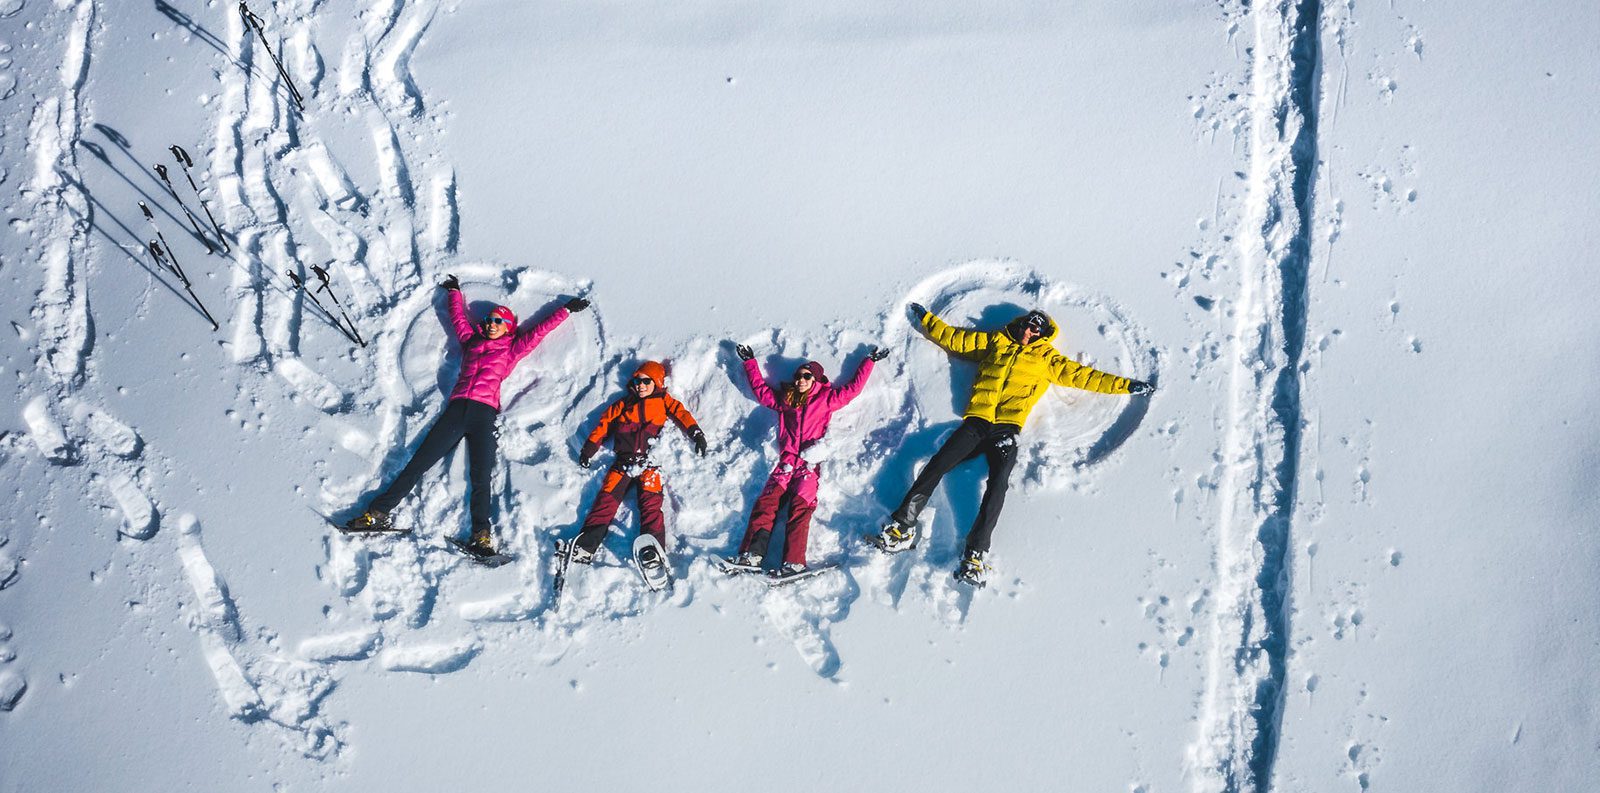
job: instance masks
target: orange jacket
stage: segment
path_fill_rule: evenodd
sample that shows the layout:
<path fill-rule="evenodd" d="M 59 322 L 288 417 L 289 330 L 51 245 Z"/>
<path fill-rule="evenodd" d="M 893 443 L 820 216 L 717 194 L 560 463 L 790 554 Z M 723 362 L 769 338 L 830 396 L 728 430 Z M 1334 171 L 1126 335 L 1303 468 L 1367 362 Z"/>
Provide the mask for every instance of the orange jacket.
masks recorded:
<path fill-rule="evenodd" d="M 650 377 L 656 384 L 655 392 L 641 399 L 631 393 L 611 404 L 602 414 L 587 439 L 580 456 L 584 460 L 591 459 L 609 435 L 619 463 L 625 464 L 642 462 L 647 459 L 651 445 L 670 418 L 690 437 L 700 434 L 696 419 L 678 400 L 666 392 L 661 381 L 664 373 L 661 366 L 648 361 L 636 374 Z"/>

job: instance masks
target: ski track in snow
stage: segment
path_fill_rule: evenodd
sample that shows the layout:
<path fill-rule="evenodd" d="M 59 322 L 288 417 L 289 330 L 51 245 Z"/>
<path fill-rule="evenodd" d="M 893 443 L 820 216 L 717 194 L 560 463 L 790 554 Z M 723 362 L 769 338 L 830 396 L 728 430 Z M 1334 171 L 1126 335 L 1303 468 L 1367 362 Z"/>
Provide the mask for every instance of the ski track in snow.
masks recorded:
<path fill-rule="evenodd" d="M 1304 343 L 1313 213 L 1311 192 L 1316 161 L 1321 19 L 1318 0 L 1281 0 L 1249 8 L 1254 31 L 1248 148 L 1250 169 L 1237 250 L 1241 273 L 1231 343 L 1232 379 L 1218 489 L 1217 577 L 1210 648 L 1197 742 L 1191 747 L 1189 760 L 1195 791 L 1239 793 L 1270 790 L 1280 734 L 1289 638 L 1291 532 L 1298 474 L 1301 425 L 1300 365 Z"/>

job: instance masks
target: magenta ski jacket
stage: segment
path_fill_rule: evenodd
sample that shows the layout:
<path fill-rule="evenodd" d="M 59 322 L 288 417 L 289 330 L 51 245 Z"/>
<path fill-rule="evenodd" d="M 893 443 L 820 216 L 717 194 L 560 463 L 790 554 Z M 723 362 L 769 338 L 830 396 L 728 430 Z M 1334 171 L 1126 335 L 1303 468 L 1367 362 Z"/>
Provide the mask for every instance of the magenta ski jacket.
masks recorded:
<path fill-rule="evenodd" d="M 449 290 L 449 297 L 451 322 L 457 337 L 463 347 L 463 360 L 456 384 L 450 395 L 450 399 L 466 398 L 500 409 L 501 385 L 519 361 L 535 348 L 546 335 L 564 321 L 571 314 L 565 307 L 559 308 L 548 317 L 525 331 L 513 332 L 492 340 L 479 333 L 468 318 L 463 295 L 459 290 Z"/>
<path fill-rule="evenodd" d="M 842 386 L 834 386 L 822 375 L 822 366 L 814 361 L 804 364 L 819 376 L 806 402 L 798 406 L 787 405 L 771 388 L 764 379 L 758 362 L 753 359 L 743 362 L 751 390 L 760 404 L 779 413 L 780 417 L 778 437 L 780 455 L 785 458 L 802 456 L 805 450 L 820 440 L 827 432 L 832 414 L 852 401 L 864 387 L 874 367 L 872 359 L 863 360 L 854 377 Z"/>

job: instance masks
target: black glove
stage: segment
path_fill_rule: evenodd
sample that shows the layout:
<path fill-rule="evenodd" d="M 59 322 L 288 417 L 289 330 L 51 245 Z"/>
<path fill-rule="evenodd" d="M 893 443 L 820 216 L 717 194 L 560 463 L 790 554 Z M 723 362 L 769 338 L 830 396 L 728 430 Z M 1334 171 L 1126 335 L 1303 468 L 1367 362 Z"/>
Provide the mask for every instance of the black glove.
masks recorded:
<path fill-rule="evenodd" d="M 578 459 L 578 464 L 582 467 L 587 469 L 591 466 L 592 460 L 599 449 L 598 443 L 585 442 L 580 452 Z"/>
<path fill-rule="evenodd" d="M 590 468 L 592 464 L 592 460 L 588 457 L 584 456 L 580 456 L 577 461 L 579 466 L 586 469 Z"/>
<path fill-rule="evenodd" d="M 746 361 L 752 360 L 754 357 L 753 349 L 748 345 L 738 344 L 735 348 L 736 353 L 741 360 Z"/>
<path fill-rule="evenodd" d="M 590 305 L 590 301 L 581 297 L 574 297 L 566 303 L 564 307 L 571 313 L 576 313 L 586 310 Z"/>
<path fill-rule="evenodd" d="M 889 356 L 889 350 L 874 346 L 869 349 L 867 358 L 875 362 L 882 360 Z"/>
<path fill-rule="evenodd" d="M 930 313 L 926 307 L 918 303 L 913 302 L 908 305 L 908 307 L 919 322 L 921 321 Z"/>
<path fill-rule="evenodd" d="M 447 276 L 439 285 L 440 288 L 447 290 L 456 291 L 460 291 L 460 283 L 457 277 L 452 274 L 447 274 Z"/>
<path fill-rule="evenodd" d="M 1131 380 L 1128 387 L 1130 395 L 1145 395 L 1155 391 L 1153 385 L 1147 382 L 1135 380 Z"/>
<path fill-rule="evenodd" d="M 692 443 L 697 454 L 702 457 L 706 455 L 708 446 L 705 434 L 697 425 L 689 431 L 689 436 Z"/>

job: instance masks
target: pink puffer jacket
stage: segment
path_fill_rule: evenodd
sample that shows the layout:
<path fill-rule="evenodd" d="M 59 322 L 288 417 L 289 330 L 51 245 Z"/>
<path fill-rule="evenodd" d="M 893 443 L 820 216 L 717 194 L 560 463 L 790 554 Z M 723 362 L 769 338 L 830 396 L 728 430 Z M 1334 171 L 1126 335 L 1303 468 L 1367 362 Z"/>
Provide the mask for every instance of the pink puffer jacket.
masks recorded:
<path fill-rule="evenodd" d="M 478 332 L 468 317 L 464 298 L 459 290 L 450 290 L 449 297 L 451 321 L 457 337 L 463 346 L 463 359 L 457 382 L 449 399 L 466 398 L 500 409 L 501 385 L 519 361 L 535 348 L 546 335 L 564 321 L 571 314 L 565 307 L 559 308 L 548 317 L 525 331 L 509 333 L 492 340 Z M 514 314 L 511 323 L 515 328 Z"/>
<path fill-rule="evenodd" d="M 764 379 L 758 362 L 753 359 L 744 361 L 745 370 L 752 392 L 760 404 L 779 413 L 780 419 L 778 438 L 781 457 L 799 457 L 826 434 L 832 414 L 852 401 L 864 387 L 874 367 L 872 359 L 863 360 L 854 377 L 842 386 L 832 386 L 822 374 L 822 367 L 815 362 L 807 362 L 806 366 L 819 376 L 807 399 L 799 406 L 788 405 L 771 388 Z"/>

